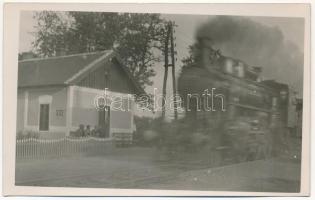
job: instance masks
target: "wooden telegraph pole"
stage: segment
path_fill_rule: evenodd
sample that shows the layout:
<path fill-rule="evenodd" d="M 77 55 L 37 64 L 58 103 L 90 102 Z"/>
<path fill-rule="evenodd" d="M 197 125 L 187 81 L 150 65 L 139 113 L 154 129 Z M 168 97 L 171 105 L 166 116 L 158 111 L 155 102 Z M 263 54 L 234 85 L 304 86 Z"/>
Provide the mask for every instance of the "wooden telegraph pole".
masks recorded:
<path fill-rule="evenodd" d="M 166 92 L 168 73 L 168 67 L 172 67 L 172 84 L 173 88 L 174 114 L 174 119 L 178 119 L 177 107 L 176 100 L 176 88 L 175 69 L 175 59 L 174 40 L 173 31 L 174 33 L 173 27 L 173 23 L 169 22 L 167 26 L 166 36 L 165 43 L 164 52 L 165 58 L 165 62 L 164 66 L 165 70 L 164 72 L 163 89 L 162 111 L 162 118 L 165 119 L 165 110 Z M 169 64 L 169 57 L 171 57 L 171 64 Z M 169 48 L 170 48 L 170 52 L 169 53 Z M 169 46 L 170 43 L 170 47 Z"/>
<path fill-rule="evenodd" d="M 171 37 L 170 35 L 171 45 L 171 59 L 172 75 L 173 90 L 173 94 L 174 110 L 174 117 L 176 121 L 178 118 L 177 110 L 176 93 L 176 87 L 175 70 L 175 57 L 174 42 L 174 38 L 173 34 L 174 32 L 173 25 L 172 22 L 170 26 L 171 32 Z"/>
<path fill-rule="evenodd" d="M 169 24 L 167 27 L 165 39 L 164 54 L 165 57 L 164 62 L 164 67 L 165 71 L 164 72 L 163 89 L 162 94 L 163 94 L 162 105 L 162 119 L 165 119 L 165 113 L 166 89 L 167 85 L 168 69 L 169 64 L 168 63 L 169 52 L 168 51 L 170 32 Z"/>

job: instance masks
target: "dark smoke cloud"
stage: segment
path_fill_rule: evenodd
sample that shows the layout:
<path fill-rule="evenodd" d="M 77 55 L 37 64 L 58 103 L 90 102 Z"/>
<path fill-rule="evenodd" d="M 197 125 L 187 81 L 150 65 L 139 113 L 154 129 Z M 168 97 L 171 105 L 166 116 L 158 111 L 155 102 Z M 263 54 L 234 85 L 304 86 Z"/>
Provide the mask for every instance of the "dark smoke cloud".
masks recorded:
<path fill-rule="evenodd" d="M 266 26 L 249 19 L 242 17 L 236 17 L 218 16 L 208 22 L 199 28 L 196 37 L 210 37 L 213 41 L 216 48 L 220 49 L 223 55 L 229 56 L 240 59 L 252 66 L 259 66 L 263 67 L 263 74 L 266 79 L 274 79 L 280 82 L 288 83 L 290 85 L 302 96 L 303 80 L 303 54 L 296 45 L 289 41 L 285 41 L 283 34 L 279 28 Z"/>

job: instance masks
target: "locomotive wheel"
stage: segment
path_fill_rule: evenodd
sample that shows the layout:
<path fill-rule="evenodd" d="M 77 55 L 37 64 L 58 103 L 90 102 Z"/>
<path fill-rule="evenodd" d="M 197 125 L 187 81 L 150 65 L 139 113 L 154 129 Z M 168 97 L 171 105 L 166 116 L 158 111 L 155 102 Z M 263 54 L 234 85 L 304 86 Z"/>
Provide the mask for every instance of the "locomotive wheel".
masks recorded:
<path fill-rule="evenodd" d="M 257 146 L 256 154 L 255 155 L 255 159 L 253 160 L 259 160 L 263 158 L 264 156 L 263 149 L 263 145 L 258 145 L 260 146 Z"/>
<path fill-rule="evenodd" d="M 247 153 L 243 153 L 239 155 L 238 155 L 236 159 L 237 162 L 239 163 L 246 162 L 247 161 L 247 157 L 249 157 L 245 154 Z"/>
<path fill-rule="evenodd" d="M 265 160 L 271 158 L 272 149 L 270 144 L 265 144 L 264 154 L 264 158 Z"/>
<path fill-rule="evenodd" d="M 252 161 L 257 160 L 258 152 L 257 154 L 257 150 L 256 152 L 251 152 L 247 154 L 247 159 L 245 160 L 249 161 Z"/>
<path fill-rule="evenodd" d="M 265 159 L 265 160 L 271 157 L 270 156 L 271 153 L 269 144 L 265 143 L 266 144 L 261 144 L 258 149 L 257 155 L 257 159 Z"/>

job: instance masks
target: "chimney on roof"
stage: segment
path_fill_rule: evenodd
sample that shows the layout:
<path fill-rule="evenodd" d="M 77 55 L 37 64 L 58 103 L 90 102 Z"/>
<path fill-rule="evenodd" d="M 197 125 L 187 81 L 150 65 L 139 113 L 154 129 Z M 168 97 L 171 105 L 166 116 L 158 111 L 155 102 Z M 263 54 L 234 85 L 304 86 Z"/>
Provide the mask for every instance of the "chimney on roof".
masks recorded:
<path fill-rule="evenodd" d="M 252 70 L 255 74 L 256 76 L 256 80 L 257 82 L 261 82 L 262 80 L 262 74 L 261 76 L 262 71 L 262 67 L 258 66 L 254 66 L 253 65 Z"/>
<path fill-rule="evenodd" d="M 239 61 L 238 61 L 236 66 L 235 67 L 236 75 L 240 78 L 244 78 L 245 72 L 245 64 L 243 62 Z"/>

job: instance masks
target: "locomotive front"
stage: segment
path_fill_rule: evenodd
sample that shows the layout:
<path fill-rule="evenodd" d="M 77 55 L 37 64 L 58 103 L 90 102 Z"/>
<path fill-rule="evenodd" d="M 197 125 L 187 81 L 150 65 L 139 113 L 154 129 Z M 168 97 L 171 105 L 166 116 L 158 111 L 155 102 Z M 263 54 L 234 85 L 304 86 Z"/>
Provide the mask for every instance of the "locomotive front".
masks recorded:
<path fill-rule="evenodd" d="M 267 158 L 271 155 L 273 143 L 273 129 L 281 124 L 281 112 L 279 115 L 279 95 L 278 91 L 268 86 L 260 78 L 261 68 L 249 66 L 243 61 L 221 55 L 218 51 L 213 49 L 211 40 L 204 38 L 199 38 L 198 43 L 199 50 L 195 56 L 195 63 L 189 66 L 184 67 L 178 81 L 179 92 L 183 97 L 192 94 L 199 96 L 204 96 L 204 90 L 217 92 L 212 94 L 211 102 L 204 101 L 199 99 L 184 99 L 184 106 L 186 110 L 185 118 L 191 121 L 211 139 L 214 150 L 224 151 L 223 156 L 235 159 L 239 162 L 247 160 L 251 160 Z M 211 104 L 212 110 L 206 110 L 204 104 Z M 219 93 L 222 98 L 216 98 L 213 100 Z"/>

